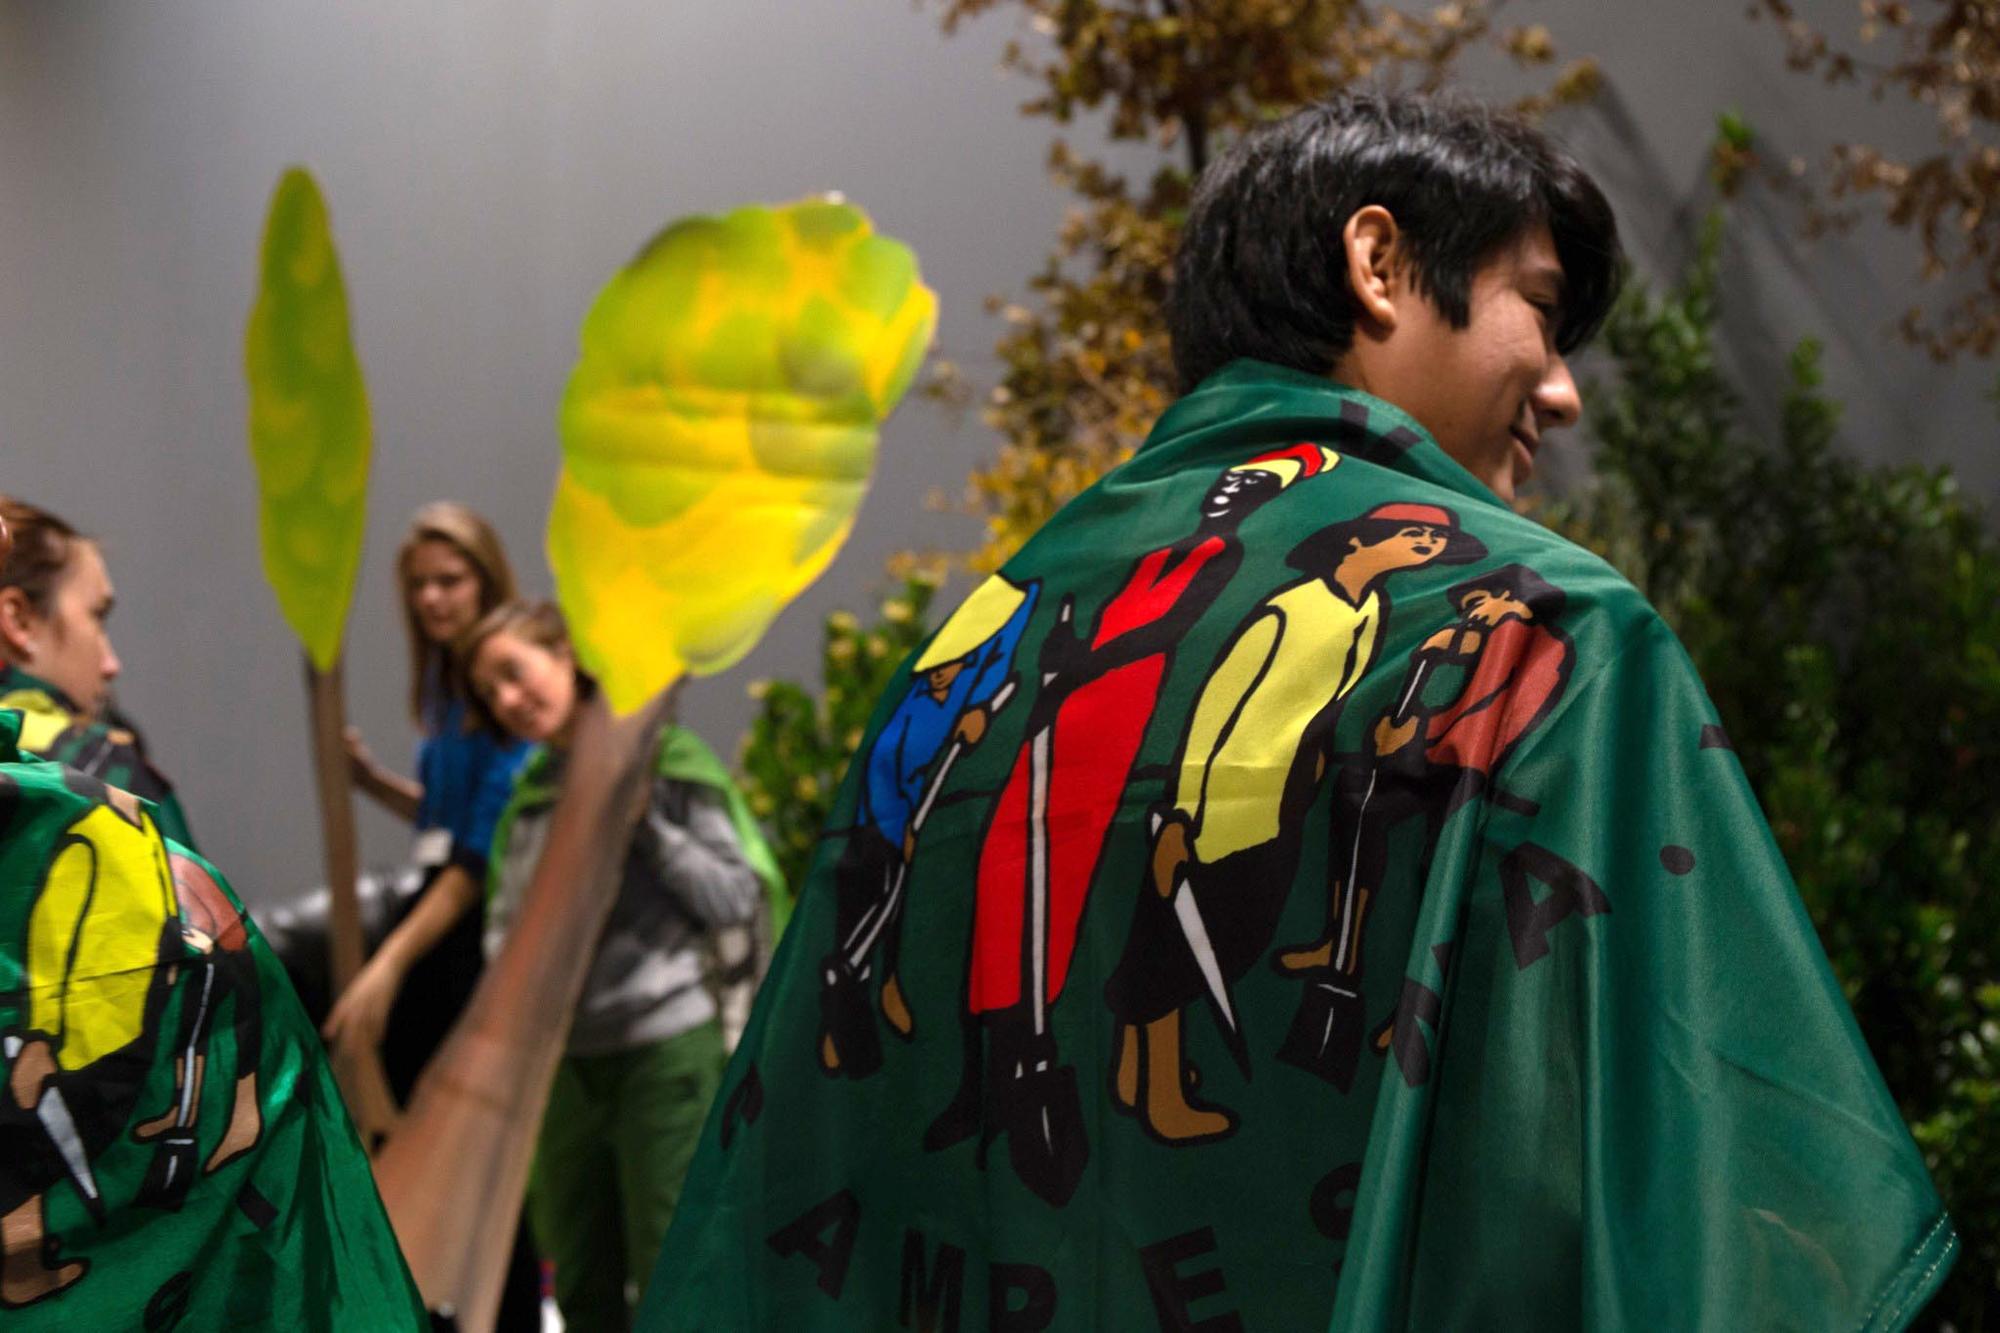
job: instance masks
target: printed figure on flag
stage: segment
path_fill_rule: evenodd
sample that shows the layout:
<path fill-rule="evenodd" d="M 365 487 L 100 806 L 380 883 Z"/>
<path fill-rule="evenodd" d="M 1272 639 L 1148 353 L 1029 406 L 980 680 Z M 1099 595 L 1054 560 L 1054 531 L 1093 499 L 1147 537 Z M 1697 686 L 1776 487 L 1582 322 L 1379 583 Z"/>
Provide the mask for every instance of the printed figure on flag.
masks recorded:
<path fill-rule="evenodd" d="M 239 916 L 210 875 L 194 859 L 169 850 L 150 813 L 134 796 L 73 771 L 64 772 L 68 785 L 93 803 L 62 830 L 26 915 L 21 1001 L 0 1038 L 6 1057 L 8 1105 L 0 1106 L 0 1137 L 7 1144 L 0 1202 L 6 1232 L 0 1306 L 18 1309 L 57 1294 L 87 1275 L 88 1260 L 64 1257 L 48 1225 L 49 1191 L 66 1182 L 94 1220 L 104 1220 L 108 1204 L 93 1161 L 116 1142 L 133 1114 L 159 1052 L 166 1009 L 178 988 L 181 998 L 168 1106 L 132 1130 L 133 1139 L 154 1145 L 151 1160 L 132 1203 L 170 1211 L 179 1209 L 198 1174 L 215 1174 L 252 1150 L 262 1131 L 256 1060 L 261 1041 L 258 989 Z M 234 996 L 235 1065 L 225 1122 L 205 1160 L 200 1157 L 197 1116 L 210 1063 L 206 1037 L 224 1001 Z"/>
<path fill-rule="evenodd" d="M 1297 868 L 1305 819 L 1325 774 L 1343 701 L 1373 664 L 1390 609 L 1385 582 L 1398 571 L 1481 560 L 1487 551 L 1446 506 L 1393 501 L 1311 534 L 1292 551 L 1288 563 L 1308 575 L 1267 597 L 1235 631 L 1202 687 L 1171 776 L 1124 954 L 1105 989 L 1116 1022 L 1113 1081 L 1115 1105 L 1136 1116 L 1149 1135 L 1169 1144 L 1193 1144 L 1225 1137 L 1237 1127 L 1234 1113 L 1189 1097 L 1193 1077 L 1185 1056 L 1184 1010 L 1199 998 L 1209 999 L 1236 1061 L 1248 1072 L 1247 1046 L 1230 987 L 1271 944 Z"/>
<path fill-rule="evenodd" d="M 895 1034 L 906 1040 L 914 1034 L 914 1019 L 897 975 L 909 872 L 924 823 L 957 757 L 982 741 L 991 718 L 1014 694 L 1013 658 L 1040 593 L 1038 583 L 1019 586 L 996 574 L 973 592 L 943 625 L 911 667 L 912 681 L 867 753 L 855 823 L 835 867 L 835 948 L 823 959 L 819 1064 L 827 1074 L 861 1079 L 880 1067 L 880 1038 L 871 1009 L 876 1007 Z M 871 1005 L 868 993 L 880 960 L 879 998 Z"/>
<path fill-rule="evenodd" d="M 1344 1092 L 1352 1085 L 1365 1021 L 1360 1000 L 1364 931 L 1370 904 L 1379 900 L 1389 863 L 1390 834 L 1405 821 L 1421 814 L 1427 826 L 1413 881 L 1421 893 L 1441 828 L 1454 812 L 1481 795 L 1521 740 L 1549 716 L 1570 678 L 1576 656 L 1573 642 L 1556 624 L 1566 595 L 1523 564 L 1507 564 L 1460 583 L 1445 594 L 1457 618 L 1428 637 L 1412 654 L 1394 703 L 1366 733 L 1363 753 L 1336 777 L 1334 854 L 1326 923 L 1317 939 L 1281 951 L 1273 961 L 1281 973 L 1306 979 L 1308 989 L 1279 1058 L 1328 1079 Z M 1456 672 L 1458 689 L 1435 706 L 1426 700 L 1437 680 Z M 1389 1050 L 1394 1017 L 1377 1026 L 1371 1044 L 1378 1054 Z"/>
<path fill-rule="evenodd" d="M 925 1131 L 925 1150 L 942 1151 L 978 1134 L 980 1161 L 993 1138 L 1006 1134 L 1013 1168 L 1024 1184 L 1052 1205 L 1067 1203 L 1089 1157 L 1075 1071 L 1060 1062 L 1048 1013 L 1063 992 L 1093 878 L 1178 644 L 1213 604 L 1243 561 L 1238 529 L 1248 516 L 1294 484 L 1333 469 L 1340 456 L 1323 446 L 1303 442 L 1260 454 L 1223 472 L 1200 501 L 1199 520 L 1192 533 L 1142 556 L 1084 634 L 1077 630 L 1069 597 L 1039 649 L 1040 686 L 1026 724 L 1026 735 L 986 827 L 978 858 L 963 1037 L 961 1081 L 952 1100 Z"/>
<path fill-rule="evenodd" d="M 23 713 L 0 709 L 0 1309 L 6 1329 L 350 1328 L 418 1330 L 429 1326 L 322 1052 L 269 947 L 213 865 L 162 835 L 157 807 L 93 776 L 22 752 Z"/>

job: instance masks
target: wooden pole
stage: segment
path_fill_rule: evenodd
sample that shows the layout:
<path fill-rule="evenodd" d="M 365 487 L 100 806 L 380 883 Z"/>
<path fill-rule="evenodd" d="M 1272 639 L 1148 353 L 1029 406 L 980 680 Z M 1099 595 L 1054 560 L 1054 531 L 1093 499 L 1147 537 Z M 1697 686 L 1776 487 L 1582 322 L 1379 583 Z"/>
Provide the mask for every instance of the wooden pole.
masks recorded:
<path fill-rule="evenodd" d="M 324 673 L 306 661 L 315 784 L 320 814 L 329 905 L 327 920 L 331 998 L 337 999 L 358 972 L 367 954 L 358 900 L 358 846 L 345 741 L 343 666 L 339 659 Z M 332 1050 L 332 1070 L 364 1144 L 373 1151 L 394 1126 L 397 1110 L 377 1051 Z"/>
<path fill-rule="evenodd" d="M 324 673 L 307 660 L 306 667 L 315 781 L 324 850 L 324 866 L 330 899 L 328 918 L 331 994 L 337 997 L 355 977 L 366 956 L 357 892 L 358 848 L 348 761 L 344 741 L 345 719 L 342 663 L 338 660 Z"/>
<path fill-rule="evenodd" d="M 464 1333 L 486 1333 L 493 1328 L 542 1113 L 596 946 L 615 900 L 633 828 L 643 808 L 652 755 L 673 708 L 671 688 L 629 718 L 613 719 L 601 695 L 583 706 L 545 848 L 503 948 L 485 970 L 465 1011 L 423 1072 L 396 1133 L 375 1159 L 375 1177 L 400 1245 L 429 1307 L 454 1312 Z"/>

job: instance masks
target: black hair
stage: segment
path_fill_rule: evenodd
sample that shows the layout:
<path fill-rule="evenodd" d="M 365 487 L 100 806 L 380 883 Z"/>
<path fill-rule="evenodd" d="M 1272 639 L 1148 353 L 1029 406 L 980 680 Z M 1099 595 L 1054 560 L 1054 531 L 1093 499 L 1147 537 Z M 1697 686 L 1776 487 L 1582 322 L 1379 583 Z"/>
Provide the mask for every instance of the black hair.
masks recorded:
<path fill-rule="evenodd" d="M 1202 174 L 1180 243 L 1167 311 L 1176 369 L 1183 392 L 1235 358 L 1250 357 L 1317 375 L 1327 374 L 1352 343 L 1359 307 L 1348 280 L 1343 231 L 1348 218 L 1366 205 L 1381 205 L 1395 217 L 1413 267 L 1414 283 L 1454 328 L 1466 327 L 1472 276 L 1495 252 L 1536 224 L 1548 225 L 1565 278 L 1555 346 L 1567 355 L 1593 336 L 1617 294 L 1622 266 L 1615 219 L 1601 190 L 1572 156 L 1518 116 L 1450 96 L 1356 92 L 1315 104 L 1246 134 Z"/>
<path fill-rule="evenodd" d="M 1511 564 L 1498 567 L 1458 583 L 1447 590 L 1446 601 L 1456 609 L 1471 592 L 1504 593 L 1527 606 L 1537 620 L 1547 621 L 1559 616 L 1566 603 L 1566 594 L 1524 565 Z"/>

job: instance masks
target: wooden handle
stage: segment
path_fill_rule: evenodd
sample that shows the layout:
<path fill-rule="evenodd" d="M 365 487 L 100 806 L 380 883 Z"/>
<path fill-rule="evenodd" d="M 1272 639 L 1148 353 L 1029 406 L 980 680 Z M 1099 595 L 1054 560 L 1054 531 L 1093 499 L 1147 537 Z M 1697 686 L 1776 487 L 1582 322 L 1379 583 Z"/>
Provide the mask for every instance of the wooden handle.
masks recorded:
<path fill-rule="evenodd" d="M 323 841 L 325 871 L 329 894 L 328 938 L 332 995 L 338 996 L 352 980 L 366 958 L 357 891 L 358 854 L 349 769 L 344 740 L 345 723 L 342 666 L 338 659 L 330 670 L 323 672 L 306 662 L 315 781 Z"/>
<path fill-rule="evenodd" d="M 319 805 L 329 902 L 327 940 L 330 955 L 330 997 L 337 999 L 358 972 L 367 954 L 358 901 L 358 847 L 345 742 L 344 688 L 341 662 L 322 673 L 307 660 L 306 667 L 316 792 Z M 364 1145 L 373 1153 L 395 1126 L 398 1111 L 377 1051 L 336 1050 L 331 1061 L 335 1078 Z"/>

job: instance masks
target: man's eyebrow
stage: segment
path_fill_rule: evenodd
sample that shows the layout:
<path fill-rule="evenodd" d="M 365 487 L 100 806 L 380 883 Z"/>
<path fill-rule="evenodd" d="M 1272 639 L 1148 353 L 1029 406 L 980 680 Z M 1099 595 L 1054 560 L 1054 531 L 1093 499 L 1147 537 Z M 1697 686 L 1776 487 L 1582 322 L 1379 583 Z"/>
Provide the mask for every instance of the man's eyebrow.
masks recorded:
<path fill-rule="evenodd" d="M 1560 263 L 1536 263 L 1528 266 L 1524 274 L 1524 282 L 1529 284 L 1546 283 L 1552 287 L 1557 301 L 1562 301 L 1566 294 L 1566 274 Z"/>

